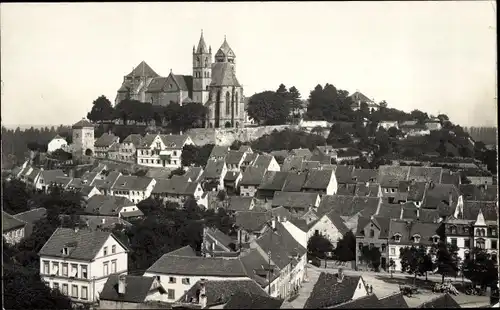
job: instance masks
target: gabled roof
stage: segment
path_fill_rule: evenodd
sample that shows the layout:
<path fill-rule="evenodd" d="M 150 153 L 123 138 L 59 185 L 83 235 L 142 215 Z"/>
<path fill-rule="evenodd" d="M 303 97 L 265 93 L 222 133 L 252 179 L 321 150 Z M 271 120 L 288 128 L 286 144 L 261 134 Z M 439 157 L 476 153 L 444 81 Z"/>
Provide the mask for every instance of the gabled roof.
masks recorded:
<path fill-rule="evenodd" d="M 441 183 L 444 184 L 454 184 L 455 186 L 459 186 L 460 182 L 461 182 L 460 173 L 451 171 L 452 170 L 447 169 L 443 169 L 443 172 L 441 178 Z"/>
<path fill-rule="evenodd" d="M 463 196 L 464 200 L 479 201 L 498 201 L 498 185 L 485 185 L 463 184 L 458 187 Z"/>
<path fill-rule="evenodd" d="M 134 70 L 125 76 L 127 77 L 158 77 L 159 75 L 144 61 L 142 61 L 138 66 L 133 69 Z"/>
<path fill-rule="evenodd" d="M 408 304 L 407 303 L 404 298 L 402 293 L 397 293 L 395 294 L 390 295 L 380 298 L 379 297 L 378 307 L 381 308 L 409 308 Z"/>
<path fill-rule="evenodd" d="M 72 126 L 72 129 L 91 128 L 92 128 L 95 126 L 87 120 L 85 119 L 83 119 L 79 121 Z"/>
<path fill-rule="evenodd" d="M 239 290 L 230 297 L 229 301 L 225 304 L 224 309 L 280 309 L 284 301 L 284 300 L 276 298 L 270 297 L 266 294 L 260 293 L 256 294 L 247 290 Z"/>
<path fill-rule="evenodd" d="M 363 296 L 353 300 L 347 302 L 337 306 L 331 307 L 334 309 L 359 309 L 368 308 L 366 309 L 375 308 L 379 308 L 379 301 L 376 295 L 372 294 L 371 295 Z"/>
<path fill-rule="evenodd" d="M 412 179 L 418 182 L 427 182 L 432 181 L 436 183 L 441 183 L 441 177 L 443 170 L 441 167 L 426 167 L 410 166 L 410 172 L 409 170 L 408 180 L 412 180 Z"/>
<path fill-rule="evenodd" d="M 139 134 L 130 134 L 130 135 L 126 137 L 123 141 L 123 143 L 131 143 L 136 147 L 137 147 L 141 144 L 142 136 Z"/>
<path fill-rule="evenodd" d="M 205 168 L 202 178 L 207 179 L 217 179 L 221 177 L 225 164 L 224 160 L 219 160 L 209 159 Z"/>
<path fill-rule="evenodd" d="M 88 199 L 87 204 L 85 210 L 87 213 L 99 215 L 117 215 L 121 208 L 126 207 L 135 206 L 135 203 L 131 202 L 128 198 L 116 196 L 94 195 Z"/>
<path fill-rule="evenodd" d="M 302 168 L 302 164 L 304 160 L 302 157 L 298 156 L 290 155 L 291 156 L 286 157 L 283 163 L 282 167 L 282 171 L 300 171 Z"/>
<path fill-rule="evenodd" d="M 224 86 L 230 86 L 239 87 L 241 86 L 238 81 L 236 77 L 235 70 L 234 72 L 233 67 L 230 63 L 224 62 L 217 62 L 212 65 L 212 81 L 210 85 L 219 87 Z"/>
<path fill-rule="evenodd" d="M 241 173 L 240 171 L 229 171 L 225 174 L 224 179 L 224 181 L 227 182 L 233 182 L 237 180 Z"/>
<path fill-rule="evenodd" d="M 97 147 L 109 147 L 115 142 L 119 141 L 119 137 L 115 136 L 114 134 L 108 133 L 104 133 L 94 142 L 94 146 Z"/>
<path fill-rule="evenodd" d="M 20 228 L 25 227 L 27 223 L 18 219 L 2 210 L 2 227 L 3 233 L 9 232 L 9 231 Z"/>
<path fill-rule="evenodd" d="M 306 180 L 303 185 L 303 188 L 306 189 L 327 190 L 326 189 L 330 183 L 332 176 L 334 172 L 330 170 L 312 170 L 307 173 L 307 175 Z"/>
<path fill-rule="evenodd" d="M 267 171 L 265 174 L 263 179 L 259 187 L 259 189 L 266 190 L 271 190 L 278 191 L 282 189 L 286 179 L 288 175 L 288 173 L 284 172 L 271 171 Z"/>
<path fill-rule="evenodd" d="M 354 182 L 354 183 L 359 182 L 363 183 L 374 182 L 376 181 L 378 174 L 378 170 L 374 169 L 354 169 L 352 172 L 351 176 Z"/>
<path fill-rule="evenodd" d="M 330 212 L 325 215 L 326 216 L 327 216 L 340 233 L 343 235 L 344 235 L 351 230 L 346 226 L 344 221 L 337 213 L 333 212 Z"/>
<path fill-rule="evenodd" d="M 49 239 L 42 248 L 39 253 L 40 256 L 63 257 L 88 261 L 94 259 L 106 241 L 111 235 L 118 242 L 128 251 L 128 250 L 112 233 L 97 230 L 93 231 L 86 229 L 75 230 L 68 228 L 57 228 Z M 63 256 L 62 249 L 69 246 L 69 254 Z"/>
<path fill-rule="evenodd" d="M 357 91 L 350 95 L 350 97 L 355 101 L 359 101 L 367 103 L 372 103 L 373 101 L 367 97 L 367 96 L 362 93 L 358 91 Z"/>
<path fill-rule="evenodd" d="M 415 308 L 461 308 L 461 307 L 453 297 L 449 294 L 444 294 L 442 295 L 437 297 L 429 301 L 425 302 L 417 307 Z"/>
<path fill-rule="evenodd" d="M 157 182 L 152 190 L 152 194 L 161 194 L 184 195 L 193 195 L 196 189 L 197 183 L 193 182 L 187 182 L 187 179 L 183 177 L 179 177 L 177 178 L 173 177 L 172 179 L 156 179 Z"/>
<path fill-rule="evenodd" d="M 351 183 L 352 181 L 352 174 L 354 170 L 354 166 L 350 165 L 339 165 L 335 166 L 335 175 L 338 183 Z"/>
<path fill-rule="evenodd" d="M 225 156 L 225 160 L 226 164 L 237 165 L 240 163 L 245 155 L 245 153 L 240 151 L 238 151 L 230 150 L 228 154 Z"/>
<path fill-rule="evenodd" d="M 191 179 L 192 182 L 196 182 L 201 176 L 203 172 L 203 168 L 201 167 L 189 167 L 183 176 L 187 178 Z"/>
<path fill-rule="evenodd" d="M 99 296 L 99 300 L 104 300 L 121 302 L 132 303 L 142 303 L 146 301 L 146 298 L 152 289 L 155 278 L 142 276 L 125 275 L 125 281 L 126 285 L 125 294 L 118 293 L 118 283 L 120 275 L 118 274 L 110 274 Z M 160 286 L 164 294 L 165 290 Z"/>
<path fill-rule="evenodd" d="M 404 221 L 400 220 L 391 220 L 390 224 L 389 235 L 389 239 L 392 240 L 395 234 L 401 234 L 401 240 L 398 244 L 405 245 L 418 245 L 422 244 L 425 245 L 429 245 L 433 244 L 432 239 L 433 236 L 439 236 L 438 230 L 441 224 L 435 223 L 409 222 Z M 413 243 L 413 236 L 418 235 L 420 236 L 420 243 Z"/>
<path fill-rule="evenodd" d="M 219 146 L 215 145 L 212 149 L 209 158 L 225 158 L 228 154 L 230 150 L 229 147 L 225 146 Z"/>
<path fill-rule="evenodd" d="M 338 283 L 338 276 L 335 274 L 331 274 L 322 272 L 319 277 L 309 297 L 305 303 L 304 309 L 314 309 L 332 307 L 346 302 L 351 300 L 357 287 L 361 277 L 359 276 L 350 276 L 344 275 L 342 282 Z"/>
<path fill-rule="evenodd" d="M 243 211 L 239 211 L 235 213 L 235 225 L 239 228 L 243 229 L 249 232 L 253 232 L 260 231 L 267 223 L 271 219 L 271 215 L 267 212 Z"/>
<path fill-rule="evenodd" d="M 456 186 L 451 184 L 442 184 L 430 183 L 427 187 L 422 205 L 420 206 L 424 208 L 436 209 L 439 204 L 444 201 L 448 204 L 452 203 L 452 205 L 456 203 L 460 194 Z M 452 202 L 449 201 L 451 194 Z"/>
<path fill-rule="evenodd" d="M 91 184 L 91 185 L 95 186 L 99 189 L 111 189 L 112 186 L 116 183 L 120 176 L 122 176 L 120 172 L 115 171 L 111 171 L 108 175 L 104 180 L 95 179 Z"/>
<path fill-rule="evenodd" d="M 480 210 L 484 217 L 485 221 L 496 221 L 498 216 L 497 202 L 492 202 L 470 201 L 465 201 L 463 208 L 463 219 L 470 221 L 476 221 Z"/>
<path fill-rule="evenodd" d="M 409 185 L 409 189 L 408 193 L 407 200 L 412 201 L 416 201 L 420 202 L 423 201 L 424 197 L 427 187 L 427 183 L 423 182 L 415 182 L 414 184 L 410 183 Z"/>
<path fill-rule="evenodd" d="M 235 245 L 236 241 L 218 229 L 214 227 L 206 227 L 204 230 L 205 237 L 205 241 L 209 241 L 214 242 L 215 246 L 215 251 L 232 251 L 232 247 Z"/>
<path fill-rule="evenodd" d="M 306 180 L 307 174 L 305 173 L 293 172 L 289 172 L 286 178 L 282 188 L 282 191 L 287 192 L 299 192 L 301 191 Z"/>
<path fill-rule="evenodd" d="M 374 216 L 372 217 L 359 217 L 358 220 L 357 230 L 355 235 L 357 236 L 364 237 L 364 230 L 365 228 L 368 224 L 372 223 L 380 230 L 379 239 L 386 239 L 390 237 L 390 227 L 391 219 L 385 217 L 379 216 Z"/>
<path fill-rule="evenodd" d="M 182 149 L 187 139 L 188 139 L 188 135 L 159 135 L 162 140 L 162 141 L 167 149 Z"/>
<path fill-rule="evenodd" d="M 201 276 L 238 277 L 245 277 L 246 273 L 244 267 L 239 259 L 226 259 L 192 256 L 182 256 L 174 253 L 167 253 L 157 260 L 146 272 L 150 273 L 170 275 Z"/>
<path fill-rule="evenodd" d="M 118 224 L 128 227 L 132 225 L 132 224 L 122 218 L 118 217 L 117 215 L 113 216 L 89 215 L 80 215 L 80 219 L 85 222 L 88 228 L 92 230 L 101 229 L 108 229 L 113 227 Z M 65 215 L 64 214 L 60 215 L 61 219 L 65 217 L 70 217 L 70 215 Z"/>
<path fill-rule="evenodd" d="M 341 216 L 347 216 L 349 217 L 361 212 L 366 216 L 370 216 L 376 213 L 380 203 L 381 203 L 381 199 L 376 197 L 361 197 L 353 196 L 331 195 L 327 195 L 322 198 L 317 212 L 319 216 L 321 216 L 331 211 L 334 211 Z"/>
<path fill-rule="evenodd" d="M 230 196 L 232 197 L 229 197 L 228 209 L 235 212 L 240 211 L 249 211 L 252 209 L 250 209 L 252 205 L 253 199 L 253 197 L 234 196 Z"/>
<path fill-rule="evenodd" d="M 379 191 L 380 193 L 381 188 L 379 183 L 368 183 L 368 185 L 365 183 L 358 183 L 357 185 L 356 183 L 355 191 L 354 195 L 357 196 L 378 197 Z"/>
<path fill-rule="evenodd" d="M 271 163 L 274 158 L 272 155 L 262 154 L 261 154 L 257 156 L 257 158 L 250 164 L 254 167 L 262 167 L 267 169 Z"/>
<path fill-rule="evenodd" d="M 406 181 L 408 178 L 410 167 L 408 166 L 380 166 L 379 168 L 378 181 L 381 185 L 383 187 L 397 188 L 400 181 Z"/>
<path fill-rule="evenodd" d="M 385 217 L 391 219 L 400 219 L 401 215 L 402 206 L 398 204 L 392 204 L 384 202 L 380 205 L 380 207 L 377 216 Z"/>
<path fill-rule="evenodd" d="M 243 162 L 243 163 L 247 164 L 247 165 L 251 163 L 256 159 L 259 154 L 255 153 L 247 153 L 247 154 L 244 159 Z"/>
<path fill-rule="evenodd" d="M 23 222 L 33 224 L 37 221 L 41 219 L 45 218 L 47 211 L 45 208 L 37 208 L 31 210 L 19 213 L 14 215 L 15 218 Z"/>
<path fill-rule="evenodd" d="M 290 155 L 300 157 L 306 160 L 309 160 L 312 156 L 313 155 L 311 151 L 309 149 L 305 148 L 297 148 L 299 149 L 294 149 L 290 151 Z"/>
<path fill-rule="evenodd" d="M 233 50 L 231 48 L 227 42 L 226 38 L 224 38 L 224 40 L 221 46 L 217 52 L 216 55 L 216 57 L 220 56 L 224 56 L 229 58 L 233 58 L 236 57 Z"/>
<path fill-rule="evenodd" d="M 273 198 L 272 202 L 272 206 L 283 206 L 289 208 L 295 209 L 299 208 L 301 209 L 303 208 L 307 210 L 315 206 L 319 196 L 317 193 L 293 192 L 288 192 L 276 191 Z"/>
<path fill-rule="evenodd" d="M 190 95 L 192 91 L 192 89 L 193 80 L 192 76 L 186 75 L 179 75 L 171 74 L 171 75 L 181 91 L 187 91 Z"/>
<path fill-rule="evenodd" d="M 162 92 L 168 79 L 168 77 L 156 77 L 152 79 L 147 88 L 146 93 L 155 93 Z"/>
<path fill-rule="evenodd" d="M 112 189 L 115 190 L 131 190 L 142 191 L 146 190 L 147 186 L 151 183 L 153 179 L 151 178 L 146 177 L 130 176 L 120 175 L 114 184 Z"/>
<path fill-rule="evenodd" d="M 55 170 L 42 170 L 41 173 L 41 177 L 43 178 L 44 182 L 44 184 L 50 184 L 54 182 L 56 182 L 58 177 L 66 177 L 63 171 L 59 169 Z"/>
<path fill-rule="evenodd" d="M 251 185 L 256 186 L 260 185 L 264 177 L 264 176 L 266 169 L 265 167 L 256 167 L 250 166 L 245 169 L 245 170 L 242 176 L 242 180 L 240 181 L 240 185 Z"/>

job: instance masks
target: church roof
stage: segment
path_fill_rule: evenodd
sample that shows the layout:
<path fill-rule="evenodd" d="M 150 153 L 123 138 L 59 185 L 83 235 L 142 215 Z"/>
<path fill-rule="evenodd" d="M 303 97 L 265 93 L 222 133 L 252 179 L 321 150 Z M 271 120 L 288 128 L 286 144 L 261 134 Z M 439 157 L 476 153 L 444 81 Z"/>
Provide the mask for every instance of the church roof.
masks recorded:
<path fill-rule="evenodd" d="M 224 38 L 224 42 L 223 43 L 217 52 L 215 56 L 216 57 L 227 57 L 234 58 L 236 57 L 233 50 L 232 50 L 227 42 L 226 38 Z"/>
<path fill-rule="evenodd" d="M 200 38 L 196 52 L 199 53 L 208 53 L 207 47 L 204 39 L 203 32 L 202 30 Z"/>
<path fill-rule="evenodd" d="M 151 83 L 150 83 L 146 92 L 150 93 L 161 92 L 167 80 L 167 78 L 165 77 L 157 77 L 153 79 L 152 79 Z"/>
<path fill-rule="evenodd" d="M 218 62 L 213 65 L 212 70 L 212 79 L 211 86 L 230 86 L 241 87 L 237 79 L 234 71 L 230 63 L 222 62 Z"/>
<path fill-rule="evenodd" d="M 158 77 L 159 75 L 144 61 L 142 61 L 138 66 L 134 68 L 132 72 L 125 76 L 128 77 L 141 77 L 145 76 L 150 77 Z"/>

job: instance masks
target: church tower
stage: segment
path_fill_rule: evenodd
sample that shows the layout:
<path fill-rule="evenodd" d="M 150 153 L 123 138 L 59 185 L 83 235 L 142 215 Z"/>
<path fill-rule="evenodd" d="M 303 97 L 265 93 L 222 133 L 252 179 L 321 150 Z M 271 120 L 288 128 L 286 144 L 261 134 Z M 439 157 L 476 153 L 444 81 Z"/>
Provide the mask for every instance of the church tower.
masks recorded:
<path fill-rule="evenodd" d="M 193 46 L 193 96 L 192 101 L 197 102 L 204 104 L 208 101 L 209 97 L 209 88 L 212 78 L 211 65 L 212 67 L 212 56 L 211 47 L 207 48 L 203 35 L 203 30 L 197 47 Z"/>

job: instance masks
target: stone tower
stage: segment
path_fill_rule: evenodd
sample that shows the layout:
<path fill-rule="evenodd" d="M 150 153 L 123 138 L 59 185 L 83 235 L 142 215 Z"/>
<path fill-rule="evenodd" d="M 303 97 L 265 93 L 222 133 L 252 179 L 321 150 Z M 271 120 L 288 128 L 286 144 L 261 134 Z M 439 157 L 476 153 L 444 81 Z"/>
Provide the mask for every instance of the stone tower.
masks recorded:
<path fill-rule="evenodd" d="M 72 153 L 74 158 L 82 158 L 84 155 L 89 156 L 94 156 L 94 125 L 84 118 L 72 126 L 72 136 L 73 140 L 72 147 Z"/>
<path fill-rule="evenodd" d="M 193 96 L 192 101 L 197 102 L 204 104 L 208 101 L 209 97 L 209 87 L 211 82 L 212 76 L 211 68 L 212 64 L 212 56 L 211 47 L 207 48 L 203 35 L 203 30 L 197 47 L 193 46 Z"/>

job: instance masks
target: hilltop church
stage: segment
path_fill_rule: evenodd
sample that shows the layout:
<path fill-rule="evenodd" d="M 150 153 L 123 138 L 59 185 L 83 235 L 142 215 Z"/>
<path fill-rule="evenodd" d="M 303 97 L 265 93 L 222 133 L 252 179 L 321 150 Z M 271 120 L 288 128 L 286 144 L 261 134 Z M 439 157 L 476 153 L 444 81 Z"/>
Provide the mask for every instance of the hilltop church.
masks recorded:
<path fill-rule="evenodd" d="M 172 102 L 181 104 L 191 102 L 199 102 L 207 106 L 209 112 L 205 121 L 205 126 L 209 128 L 230 127 L 242 127 L 246 118 L 243 96 L 243 88 L 236 78 L 235 67 L 235 54 L 225 39 L 215 56 L 215 62 L 213 61 L 211 45 L 207 48 L 202 31 L 198 46 L 193 46 L 192 56 L 193 62 L 193 75 L 177 75 L 172 72 L 166 77 L 161 77 L 148 65 L 143 61 L 130 73 L 124 77 L 122 85 L 118 91 L 115 101 L 115 105 L 124 99 L 129 98 L 158 105 L 166 106 Z"/>

